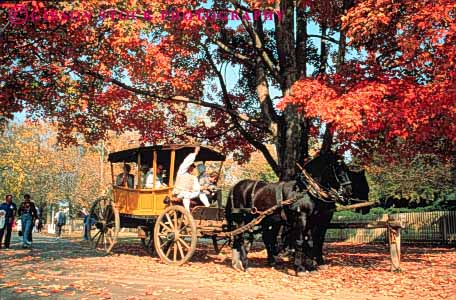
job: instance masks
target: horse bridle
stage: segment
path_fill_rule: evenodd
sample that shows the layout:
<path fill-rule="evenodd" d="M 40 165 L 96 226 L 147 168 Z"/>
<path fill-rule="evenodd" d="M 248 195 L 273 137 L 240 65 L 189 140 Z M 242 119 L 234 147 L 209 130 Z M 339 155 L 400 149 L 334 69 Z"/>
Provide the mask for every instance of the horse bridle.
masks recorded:
<path fill-rule="evenodd" d="M 347 174 L 345 174 L 341 175 L 342 179 L 341 181 L 335 169 L 335 165 L 332 165 L 331 167 L 336 180 L 339 185 L 339 190 L 342 194 L 343 191 L 343 188 L 348 185 L 351 185 L 352 183 Z"/>

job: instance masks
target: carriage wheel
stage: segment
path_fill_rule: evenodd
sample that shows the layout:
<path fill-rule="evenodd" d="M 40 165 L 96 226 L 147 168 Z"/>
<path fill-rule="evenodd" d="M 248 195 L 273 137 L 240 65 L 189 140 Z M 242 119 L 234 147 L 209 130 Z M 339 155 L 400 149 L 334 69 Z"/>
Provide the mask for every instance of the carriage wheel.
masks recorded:
<path fill-rule="evenodd" d="M 120 219 L 118 211 L 114 206 L 110 198 L 98 198 L 93 204 L 90 211 L 89 219 L 91 223 L 90 229 L 88 233 L 91 247 L 95 249 L 104 251 L 108 254 L 110 252 L 117 241 L 118 234 L 120 230 Z"/>
<path fill-rule="evenodd" d="M 154 239 L 155 249 L 162 261 L 168 264 L 181 265 L 188 261 L 192 256 L 196 248 L 197 238 L 197 232 L 196 225 L 192 216 L 183 206 L 168 206 L 157 219 L 154 230 Z"/>

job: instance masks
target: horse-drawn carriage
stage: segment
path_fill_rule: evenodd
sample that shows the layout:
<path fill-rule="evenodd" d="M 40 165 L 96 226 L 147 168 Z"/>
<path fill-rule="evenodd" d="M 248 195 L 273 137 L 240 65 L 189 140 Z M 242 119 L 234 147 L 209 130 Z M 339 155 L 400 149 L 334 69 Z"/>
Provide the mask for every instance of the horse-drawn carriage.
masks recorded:
<path fill-rule="evenodd" d="M 195 250 L 198 237 L 211 237 L 216 247 L 217 236 L 223 229 L 224 212 L 220 200 L 216 199 L 210 207 L 203 206 L 193 201 L 191 213 L 185 209 L 179 199 L 173 197 L 173 191 L 177 170 L 187 155 L 194 151 L 194 145 L 161 145 L 130 149 L 110 154 L 108 159 L 111 165 L 113 196 L 98 198 L 93 204 L 90 211 L 90 219 L 92 223 L 89 233 L 90 240 L 92 247 L 110 252 L 117 241 L 120 228 L 137 228 L 142 243 L 148 252 L 155 251 L 164 262 L 171 264 L 183 264 L 191 258 Z M 136 164 L 136 174 L 131 174 L 133 181 L 130 186 L 117 183 L 114 172 L 114 164 Z M 208 162 L 219 162 L 221 168 L 226 156 L 208 147 L 201 146 L 195 161 L 204 165 Z M 141 169 L 144 165 L 151 169 L 153 176 L 153 185 L 146 188 L 144 184 L 144 175 Z M 163 166 L 162 183 L 158 186 L 157 166 Z"/>
<path fill-rule="evenodd" d="M 112 197 L 103 197 L 96 200 L 91 207 L 90 216 L 91 224 L 89 234 L 91 245 L 95 248 L 110 252 L 117 241 L 120 228 L 137 228 L 144 247 L 150 252 L 155 251 L 164 263 L 180 265 L 192 258 L 199 237 L 211 238 L 217 251 L 217 241 L 223 239 L 233 241 L 233 256 L 236 251 L 241 254 L 237 261 L 242 269 L 246 267 L 247 246 L 243 240 L 246 233 L 251 234 L 260 223 L 269 219 L 267 226 L 263 226 L 263 237 L 268 253 L 268 261 L 275 255 L 274 245 L 278 232 L 267 232 L 268 228 L 278 228 L 277 222 L 271 216 L 292 204 L 296 207 L 294 211 L 287 209 L 293 215 L 297 212 L 299 216 L 287 221 L 299 230 L 294 238 L 294 245 L 306 243 L 309 237 L 314 239 L 315 249 L 310 255 L 321 258 L 321 249 L 325 232 L 335 208 L 335 203 L 343 198 L 337 191 L 328 187 L 340 188 L 341 194 L 350 184 L 343 167 L 334 156 L 320 157 L 307 164 L 308 173 L 303 169 L 296 181 L 272 184 L 246 180 L 240 182 L 231 189 L 227 199 L 226 214 L 219 198 L 209 207 L 196 205 L 189 212 L 173 194 L 176 179 L 177 169 L 187 156 L 194 151 L 195 145 L 161 145 L 131 149 L 109 154 L 111 166 L 113 193 Z M 113 164 L 136 164 L 136 179 L 133 173 L 131 181 L 120 186 L 115 177 Z M 220 170 L 226 156 L 208 147 L 201 146 L 195 161 L 204 164 L 208 162 L 220 162 Z M 142 183 L 144 178 L 140 168 L 145 165 L 153 171 L 152 187 L 146 188 Z M 157 186 L 157 166 L 163 166 L 162 184 Z M 309 174 L 319 177 L 317 183 Z M 225 215 L 231 219 L 226 221 Z"/>

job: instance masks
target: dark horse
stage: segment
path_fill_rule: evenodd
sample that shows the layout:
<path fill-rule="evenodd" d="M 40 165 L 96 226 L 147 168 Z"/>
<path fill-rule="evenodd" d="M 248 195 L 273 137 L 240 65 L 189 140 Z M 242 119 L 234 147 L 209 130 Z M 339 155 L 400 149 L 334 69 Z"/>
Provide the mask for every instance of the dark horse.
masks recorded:
<path fill-rule="evenodd" d="M 349 170 L 348 173 L 350 180 L 352 184 L 352 190 L 353 192 L 351 198 L 351 202 L 364 202 L 368 201 L 369 193 L 369 187 L 366 177 L 364 168 L 359 170 Z M 356 209 L 356 212 L 360 213 L 365 214 L 369 213 L 371 207 L 360 208 Z"/>
<path fill-rule="evenodd" d="M 261 181 L 243 180 L 233 186 L 228 197 L 226 208 L 226 216 L 230 229 L 238 228 L 248 223 L 258 216 L 258 213 L 274 206 L 284 200 L 296 198 L 294 203 L 277 210 L 260 222 L 263 240 L 268 254 L 268 263 L 274 265 L 278 254 L 277 239 L 281 227 L 284 223 L 289 228 L 287 238 L 289 247 L 295 251 L 295 268 L 297 272 L 304 270 L 313 270 L 317 264 L 323 264 L 322 251 L 323 241 L 326 230 L 335 209 L 335 201 L 321 199 L 307 192 L 308 184 L 300 171 L 295 175 L 295 180 L 269 184 Z M 340 192 L 340 195 L 349 196 L 351 192 L 351 183 L 348 177 L 347 168 L 340 157 L 330 152 L 316 157 L 306 164 L 304 168 L 319 184 L 324 189 L 332 188 Z M 235 236 L 233 243 L 233 258 L 232 263 L 234 268 L 244 270 L 248 268 L 247 254 L 253 239 L 253 234 L 249 232 Z"/>

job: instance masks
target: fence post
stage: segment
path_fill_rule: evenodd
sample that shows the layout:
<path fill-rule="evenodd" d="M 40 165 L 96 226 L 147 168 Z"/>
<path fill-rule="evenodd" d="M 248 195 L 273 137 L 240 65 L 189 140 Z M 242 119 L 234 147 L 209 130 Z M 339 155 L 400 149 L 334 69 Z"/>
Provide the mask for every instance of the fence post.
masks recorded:
<path fill-rule="evenodd" d="M 443 226 L 438 226 L 441 228 L 443 227 L 442 238 L 443 245 L 444 244 L 449 244 L 448 233 L 448 229 L 447 224 L 449 223 L 448 219 L 449 219 L 447 215 L 445 213 L 440 220 L 441 224 L 443 223 Z"/>
<path fill-rule="evenodd" d="M 397 272 L 401 271 L 400 267 L 401 245 L 401 227 L 403 226 L 400 214 L 395 215 L 388 215 L 388 223 L 387 232 L 390 250 L 391 260 L 391 272 Z M 397 221 L 400 221 L 400 226 L 397 225 Z"/>

